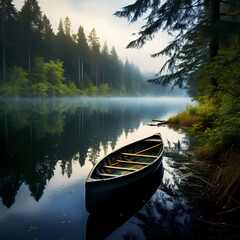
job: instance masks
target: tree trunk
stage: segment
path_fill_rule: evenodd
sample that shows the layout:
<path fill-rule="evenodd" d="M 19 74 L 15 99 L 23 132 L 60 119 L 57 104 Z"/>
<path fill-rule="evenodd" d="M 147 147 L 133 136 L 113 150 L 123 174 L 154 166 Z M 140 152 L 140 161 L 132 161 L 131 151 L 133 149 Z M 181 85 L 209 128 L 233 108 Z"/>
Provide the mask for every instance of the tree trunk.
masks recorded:
<path fill-rule="evenodd" d="M 82 79 L 81 77 L 82 83 L 82 91 L 84 86 L 83 85 L 83 83 L 84 79 L 82 78 L 84 77 L 83 72 L 83 68 L 84 70 L 83 65 L 83 58 L 82 56 L 82 60 L 81 71 L 81 75 Z"/>
<path fill-rule="evenodd" d="M 95 82 L 96 80 L 96 88 L 98 85 L 98 65 L 96 63 L 96 75 L 95 78 L 96 76 Z"/>
<path fill-rule="evenodd" d="M 3 81 L 6 82 L 6 64 L 5 60 L 6 62 L 5 51 L 5 41 L 4 36 L 5 38 L 4 33 L 4 20 L 3 9 L 3 5 L 2 7 L 2 59 L 3 63 L 2 61 L 3 75 Z"/>
<path fill-rule="evenodd" d="M 210 40 L 209 49 L 210 47 L 210 61 L 212 61 L 217 55 L 217 53 L 219 49 L 219 33 L 217 27 L 218 24 L 220 20 L 220 0 L 211 0 L 210 5 L 211 27 L 212 25 L 213 30 L 211 34 L 212 34 Z M 215 78 L 212 78 L 211 81 L 213 86 L 217 87 L 218 85 L 218 84 Z"/>
<path fill-rule="evenodd" d="M 210 7 L 211 21 L 211 26 L 213 26 L 214 31 L 211 37 L 210 42 L 210 60 L 212 60 L 216 55 L 217 57 L 217 52 L 219 49 L 219 43 L 218 36 L 219 34 L 217 29 L 217 24 L 219 23 L 220 19 L 220 0 L 212 0 L 211 3 Z"/>
<path fill-rule="evenodd" d="M 80 57 L 78 57 L 78 81 L 79 89 L 81 89 L 81 78 L 80 65 Z"/>
<path fill-rule="evenodd" d="M 30 75 L 31 71 L 31 51 L 30 46 L 30 42 L 28 39 L 28 72 Z"/>
<path fill-rule="evenodd" d="M 103 66 L 103 85 L 105 81 L 104 77 L 105 79 L 105 77 L 104 73 L 105 75 L 104 70 L 104 63 Z"/>

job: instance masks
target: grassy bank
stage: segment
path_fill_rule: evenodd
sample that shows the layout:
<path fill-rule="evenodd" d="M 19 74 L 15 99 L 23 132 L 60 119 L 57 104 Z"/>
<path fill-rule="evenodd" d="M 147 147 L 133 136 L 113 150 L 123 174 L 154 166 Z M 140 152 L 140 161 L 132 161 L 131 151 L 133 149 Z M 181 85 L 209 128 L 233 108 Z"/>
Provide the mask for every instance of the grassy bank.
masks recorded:
<path fill-rule="evenodd" d="M 209 183 L 209 192 L 215 192 L 218 199 L 225 203 L 228 202 L 235 201 L 235 204 L 240 204 L 236 199 L 239 199 L 240 181 L 240 169 L 239 165 L 240 157 L 240 152 L 238 142 L 235 141 L 235 135 L 230 138 L 231 131 L 229 132 L 225 129 L 220 128 L 230 128 L 221 120 L 216 103 L 212 100 L 208 101 L 202 102 L 194 106 L 188 105 L 185 111 L 181 112 L 177 115 L 168 119 L 169 124 L 175 124 L 179 126 L 189 128 L 189 133 L 194 135 L 199 140 L 200 144 L 195 151 L 195 156 L 200 160 L 212 166 L 214 165 L 213 169 L 215 169 L 207 180 Z"/>
<path fill-rule="evenodd" d="M 191 128 L 196 124 L 202 123 L 208 121 L 208 122 L 212 122 L 211 119 L 212 119 L 215 108 L 214 104 L 212 100 L 208 100 L 210 101 L 204 101 L 203 104 L 197 104 L 193 106 L 194 105 L 187 105 L 186 110 L 182 112 L 181 112 L 175 116 L 168 119 L 168 122 L 171 124 L 176 124 L 182 127 L 189 127 Z"/>

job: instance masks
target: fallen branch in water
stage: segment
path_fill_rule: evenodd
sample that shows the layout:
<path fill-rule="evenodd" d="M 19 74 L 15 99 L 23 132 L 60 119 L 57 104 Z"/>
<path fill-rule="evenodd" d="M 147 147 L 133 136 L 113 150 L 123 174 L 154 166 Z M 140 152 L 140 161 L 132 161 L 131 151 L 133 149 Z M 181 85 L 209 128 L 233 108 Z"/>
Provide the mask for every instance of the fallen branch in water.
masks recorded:
<path fill-rule="evenodd" d="M 223 223 L 218 222 L 214 223 L 216 222 L 213 222 L 205 220 L 198 218 L 195 217 L 195 219 L 199 220 L 199 221 L 213 225 L 215 225 L 221 227 L 229 227 L 240 228 L 240 226 L 236 225 L 229 224 L 222 222 Z"/>
<path fill-rule="evenodd" d="M 218 213 L 218 215 L 229 213 L 236 210 L 240 208 L 240 206 L 238 206 L 234 208 L 223 212 Z"/>
<path fill-rule="evenodd" d="M 195 173 L 200 174 L 198 175 L 202 174 L 200 173 L 195 170 L 190 168 L 185 165 L 184 166 L 184 167 L 190 170 Z"/>
<path fill-rule="evenodd" d="M 162 120 L 153 119 L 152 121 L 154 122 L 167 123 L 168 123 L 168 121 Z"/>
<path fill-rule="evenodd" d="M 159 126 L 169 123 L 166 121 L 153 119 L 152 121 L 155 122 L 157 122 L 157 124 L 151 123 L 147 125 L 149 126 Z"/>
<path fill-rule="evenodd" d="M 160 126 L 158 124 L 148 123 L 150 124 L 146 124 L 149 126 Z"/>
<path fill-rule="evenodd" d="M 200 177 L 197 177 L 196 175 L 196 177 L 204 182 L 210 186 L 214 188 L 215 188 L 215 186 L 208 182 L 204 179 Z"/>

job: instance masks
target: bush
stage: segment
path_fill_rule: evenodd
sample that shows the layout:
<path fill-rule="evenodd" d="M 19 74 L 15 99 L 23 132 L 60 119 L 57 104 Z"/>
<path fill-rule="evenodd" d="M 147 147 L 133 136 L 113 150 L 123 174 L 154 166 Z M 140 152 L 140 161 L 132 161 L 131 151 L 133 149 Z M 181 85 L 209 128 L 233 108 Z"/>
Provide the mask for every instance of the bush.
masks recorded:
<path fill-rule="evenodd" d="M 195 127 L 196 129 L 199 123 L 202 127 L 205 126 L 204 129 L 205 128 L 213 121 L 214 117 L 215 107 L 214 103 L 212 99 L 208 100 L 206 99 L 202 99 L 202 100 L 199 104 L 194 106 L 190 105 L 187 105 L 186 110 L 182 112 L 175 116 L 168 119 L 168 122 L 173 124 L 177 124 L 181 126 L 188 127 Z M 201 127 L 199 126 L 198 126 L 199 129 Z"/>
<path fill-rule="evenodd" d="M 29 80 L 28 80 L 26 71 L 24 71 L 21 67 L 15 66 L 10 72 L 9 82 L 7 83 L 2 84 L 1 87 L 0 96 L 7 97 L 15 97 L 28 96 L 29 94 Z"/>
<path fill-rule="evenodd" d="M 37 84 L 33 84 L 31 88 L 32 90 L 32 96 L 37 97 L 47 97 L 48 95 L 48 91 L 49 87 L 48 84 L 40 83 L 35 83 Z"/>
<path fill-rule="evenodd" d="M 200 88 L 204 90 L 205 96 L 204 98 L 209 98 L 210 95 L 214 101 L 216 108 L 211 110 L 209 115 L 208 110 L 204 119 L 204 120 L 194 125 L 194 131 L 198 133 L 198 137 L 202 143 L 211 146 L 223 146 L 227 148 L 233 144 L 238 146 L 240 143 L 240 69 L 240 39 L 234 39 L 229 46 L 220 50 L 217 57 L 210 63 L 201 69 L 196 76 L 199 84 Z M 217 87 L 213 88 L 210 83 L 213 78 L 217 81 L 218 85 Z M 198 99 L 201 101 L 202 97 Z"/>
<path fill-rule="evenodd" d="M 7 97 L 44 97 L 71 96 L 78 96 L 80 93 L 75 84 L 76 83 L 71 82 L 68 84 L 64 84 L 65 79 L 63 75 L 64 72 L 63 67 L 63 63 L 59 59 L 55 62 L 51 61 L 44 63 L 43 58 L 36 58 L 31 74 L 28 75 L 21 67 L 16 66 L 11 70 L 10 75 L 10 81 L 7 83 L 1 84 L 0 89 L 0 96 Z M 94 89 L 95 92 L 98 90 Z M 93 92 L 92 94 L 97 94 Z"/>

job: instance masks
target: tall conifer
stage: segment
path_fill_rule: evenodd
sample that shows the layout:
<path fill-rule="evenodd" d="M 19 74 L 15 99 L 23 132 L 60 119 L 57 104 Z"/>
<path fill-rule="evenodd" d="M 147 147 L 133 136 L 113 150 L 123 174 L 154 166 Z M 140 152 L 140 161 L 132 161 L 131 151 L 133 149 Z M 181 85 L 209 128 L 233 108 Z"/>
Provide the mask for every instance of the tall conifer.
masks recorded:
<path fill-rule="evenodd" d="M 38 55 L 36 54 L 41 52 L 42 36 L 41 36 L 43 28 L 42 15 L 42 13 L 37 0 L 26 0 L 18 16 L 21 27 L 22 33 L 22 44 L 26 46 L 24 48 L 27 53 L 27 61 L 28 71 L 30 74 L 31 70 L 31 66 L 32 58 Z"/>
<path fill-rule="evenodd" d="M 16 17 L 16 11 L 14 6 L 12 2 L 12 0 L 2 0 L 0 3 L 0 8 L 1 26 L 1 30 L 0 35 L 1 45 L 2 55 L 1 53 L 2 59 L 1 57 L 2 63 L 2 78 L 5 83 L 6 79 L 6 64 L 7 66 L 6 60 L 6 56 L 11 47 L 8 47 L 8 46 L 12 39 L 10 39 L 12 34 L 11 33 L 13 25 L 13 21 L 15 21 Z"/>
<path fill-rule="evenodd" d="M 152 40 L 157 32 L 161 30 L 166 31 L 171 35 L 175 36 L 175 39 L 171 42 L 162 50 L 151 56 L 156 57 L 166 55 L 170 58 L 160 70 L 156 78 L 152 82 L 165 84 L 170 83 L 181 86 L 185 83 L 192 81 L 194 73 L 204 64 L 212 60 L 216 55 L 219 48 L 220 44 L 224 44 L 230 35 L 239 34 L 240 24 L 229 19 L 227 20 L 221 17 L 224 13 L 221 11 L 224 3 L 230 6 L 235 6 L 235 13 L 239 12 L 240 7 L 235 0 L 174 0 L 176 1 L 168 0 L 164 1 L 154 0 L 137 0 L 136 2 L 123 8 L 122 10 L 115 13 L 116 16 L 125 17 L 131 22 L 135 22 L 145 14 L 148 14 L 147 18 L 147 23 L 143 26 L 139 32 L 139 37 L 135 40 L 129 43 L 128 47 L 142 47 L 148 40 Z M 218 84 L 213 82 L 213 85 Z"/>

